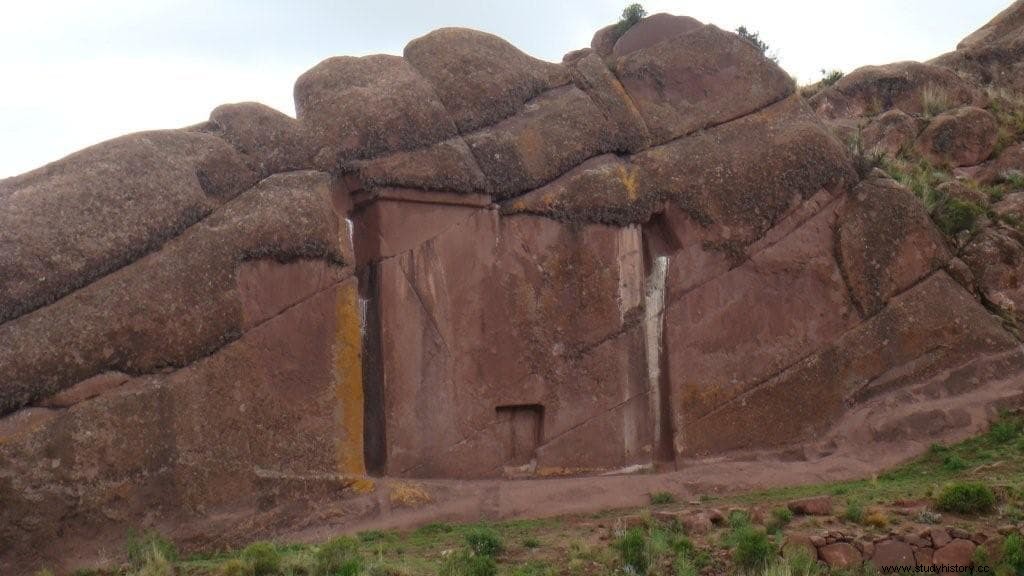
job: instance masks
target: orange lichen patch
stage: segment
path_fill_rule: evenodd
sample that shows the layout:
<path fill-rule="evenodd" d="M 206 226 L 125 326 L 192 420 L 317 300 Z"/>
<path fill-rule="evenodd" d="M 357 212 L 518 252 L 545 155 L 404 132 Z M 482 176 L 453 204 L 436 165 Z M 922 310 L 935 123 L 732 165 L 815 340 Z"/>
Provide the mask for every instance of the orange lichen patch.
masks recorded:
<path fill-rule="evenodd" d="M 362 344 L 361 323 L 356 282 L 350 281 L 339 287 L 337 292 L 334 361 L 335 392 L 340 416 L 341 435 L 337 443 L 337 463 L 339 472 L 345 474 L 362 475 L 366 472 L 363 456 L 364 401 L 363 397 L 361 348 Z"/>
<path fill-rule="evenodd" d="M 632 169 L 627 169 L 620 165 L 617 169 L 617 175 L 625 190 L 630 201 L 636 201 L 639 197 L 639 188 L 636 170 Z"/>
<path fill-rule="evenodd" d="M 431 502 L 433 500 L 429 493 L 422 486 L 411 483 L 396 482 L 391 485 L 389 498 L 391 503 L 396 506 L 415 507 Z"/>

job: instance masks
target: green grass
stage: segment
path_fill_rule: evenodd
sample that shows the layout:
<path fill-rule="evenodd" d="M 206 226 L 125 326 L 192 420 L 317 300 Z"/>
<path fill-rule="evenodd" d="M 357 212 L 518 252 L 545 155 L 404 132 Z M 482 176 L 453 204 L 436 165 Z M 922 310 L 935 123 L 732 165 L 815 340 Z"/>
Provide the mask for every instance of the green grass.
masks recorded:
<path fill-rule="evenodd" d="M 675 503 L 676 499 L 674 495 L 668 492 L 655 492 L 650 495 L 650 503 L 653 505 L 665 505 Z"/>
<path fill-rule="evenodd" d="M 562 518 L 471 524 L 434 523 L 410 531 L 369 531 L 315 545 L 283 544 L 250 546 L 247 550 L 205 555 L 170 561 L 157 555 L 177 557 L 172 545 L 155 533 L 133 534 L 130 549 L 139 566 L 155 576 L 173 563 L 177 576 L 219 576 L 225 568 L 224 576 L 252 575 L 253 560 L 272 549 L 279 555 L 279 573 L 285 576 L 307 575 L 428 576 L 455 574 L 462 576 L 586 576 L 623 573 L 628 564 L 633 574 L 692 576 L 709 572 L 722 574 L 736 571 L 781 576 L 819 576 L 816 563 L 796 557 L 777 558 L 777 539 L 753 522 L 749 513 L 736 509 L 729 514 L 727 526 L 704 537 L 687 537 L 676 522 L 658 523 L 642 510 L 609 510 Z M 727 496 L 702 496 L 700 500 L 722 510 L 755 506 L 770 511 L 764 523 L 776 531 L 790 524 L 816 522 L 813 518 L 791 518 L 783 505 L 792 499 L 829 494 L 839 497 L 837 516 L 850 516 L 850 521 L 865 522 L 875 507 L 898 500 L 927 500 L 931 505 L 911 519 L 924 524 L 956 524 L 958 513 L 934 512 L 946 488 L 970 483 L 992 488 L 999 499 L 994 512 L 986 516 L 963 516 L 1001 524 L 1018 522 L 1024 502 L 1024 438 L 1021 418 L 1006 416 L 984 434 L 953 446 L 935 445 L 923 456 L 873 478 L 845 482 L 787 487 Z M 643 523 L 625 531 L 616 528 L 621 518 L 640 514 Z M 1010 542 L 1007 557 L 1024 559 L 1024 542 Z M 736 557 L 736 567 L 725 563 L 723 553 Z"/>

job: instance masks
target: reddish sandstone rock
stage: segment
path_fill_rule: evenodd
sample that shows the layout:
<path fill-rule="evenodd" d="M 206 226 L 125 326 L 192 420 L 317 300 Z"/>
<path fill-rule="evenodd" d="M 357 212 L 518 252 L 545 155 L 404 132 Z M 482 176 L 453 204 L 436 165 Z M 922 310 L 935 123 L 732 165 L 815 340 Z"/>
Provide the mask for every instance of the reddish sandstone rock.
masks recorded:
<path fill-rule="evenodd" d="M 1019 192 L 1009 195 L 992 206 L 992 212 L 1002 219 L 1010 220 L 1019 223 L 1024 224 L 1024 192 Z"/>
<path fill-rule="evenodd" d="M 313 148 L 296 120 L 267 106 L 252 102 L 221 105 L 210 113 L 211 131 L 222 137 L 246 157 L 251 168 L 263 178 L 281 172 L 308 169 L 312 167 Z"/>
<path fill-rule="evenodd" d="M 783 99 L 794 92 L 792 79 L 748 42 L 731 33 L 709 25 L 697 30 L 676 36 L 631 53 L 616 61 L 614 67 L 615 72 L 645 120 L 654 142 L 663 143 L 698 130 L 741 117 Z"/>
<path fill-rule="evenodd" d="M 496 197 L 504 199 L 537 187 L 554 179 L 589 158 L 616 149 L 611 143 L 615 140 L 614 127 L 587 94 L 572 85 L 548 92 L 529 102 L 524 111 L 495 125 L 466 136 L 466 141 Z"/>
<path fill-rule="evenodd" d="M 0 181 L 0 323 L 50 303 L 156 249 L 256 182 L 257 176 L 246 165 L 242 156 L 223 140 L 212 135 L 182 131 L 158 131 L 133 134 L 98 144 L 28 173 Z"/>
<path fill-rule="evenodd" d="M 325 60 L 300 76 L 295 83 L 294 93 L 298 120 L 317 150 L 316 167 L 323 170 L 333 170 L 345 161 L 426 146 L 450 138 L 456 134 L 456 128 L 432 86 L 404 58 L 387 55 L 375 55 L 363 57 L 335 57 Z"/>
<path fill-rule="evenodd" d="M 937 116 L 920 135 L 916 145 L 919 153 L 934 164 L 956 167 L 963 166 L 974 166 L 986 160 L 992 153 L 997 137 L 996 121 L 990 113 L 979 108 L 967 106 Z"/>
<path fill-rule="evenodd" d="M 986 300 L 1012 317 L 1024 320 L 1024 285 L 1021 281 L 1024 276 L 1024 240 L 1019 233 L 1006 229 L 988 228 L 976 236 L 963 251 L 962 258 L 973 272 L 979 290 Z"/>
<path fill-rule="evenodd" d="M 837 233 L 838 255 L 844 275 L 854 300 L 865 314 L 872 315 L 882 308 L 887 301 L 933 271 L 944 266 L 950 257 L 943 238 L 918 200 L 911 192 L 894 181 L 886 178 L 872 178 L 862 182 L 851 194 L 849 201 L 839 219 Z"/>
<path fill-rule="evenodd" d="M 784 556 L 796 550 L 803 550 L 809 558 L 816 559 L 818 555 L 817 548 L 813 542 L 813 538 L 805 534 L 788 534 L 782 547 L 782 551 Z"/>
<path fill-rule="evenodd" d="M 621 57 L 679 35 L 693 32 L 701 28 L 705 25 L 693 18 L 686 16 L 678 16 L 665 13 L 659 13 L 644 18 L 632 26 L 621 35 L 615 43 L 611 53 L 615 57 Z"/>
<path fill-rule="evenodd" d="M 424 190 L 454 192 L 466 194 L 490 192 L 490 184 L 484 176 L 469 148 L 460 136 L 425 148 L 375 157 L 371 159 L 352 162 L 346 165 L 346 169 L 355 171 L 364 189 L 399 187 Z"/>
<path fill-rule="evenodd" d="M 895 158 L 903 151 L 910 148 L 913 144 L 919 133 L 918 121 L 908 114 L 898 109 L 892 109 L 876 117 L 863 131 L 861 136 L 863 148 L 872 153 L 880 153 Z"/>
<path fill-rule="evenodd" d="M 821 497 L 808 498 L 790 502 L 786 505 L 791 511 L 797 514 L 804 515 L 827 516 L 832 514 L 833 503 L 831 497 L 827 496 L 819 496 Z"/>
<path fill-rule="evenodd" d="M 936 549 L 932 559 L 934 565 L 939 565 L 968 567 L 972 565 L 972 560 L 974 552 L 977 547 L 975 543 L 965 539 L 955 539 L 948 544 L 940 548 Z"/>
<path fill-rule="evenodd" d="M 898 566 L 913 567 L 915 563 L 915 559 L 912 547 L 904 542 L 896 540 L 885 540 L 875 544 L 875 550 L 873 555 L 871 561 L 875 568 L 880 570 L 884 567 L 894 567 Z"/>
<path fill-rule="evenodd" d="M 946 68 L 914 62 L 900 62 L 881 66 L 864 66 L 846 75 L 835 84 L 812 97 L 809 102 L 818 114 L 829 119 L 873 116 L 895 108 L 910 114 L 920 114 L 924 112 L 924 102 L 926 92 L 945 100 L 951 106 L 969 105 L 982 107 L 987 100 L 980 91 Z"/>
<path fill-rule="evenodd" d="M 838 542 L 821 547 L 818 551 L 821 558 L 830 568 L 837 570 L 855 568 L 859 567 L 863 561 L 861 554 L 855 547 L 848 543 L 844 542 Z"/>
<path fill-rule="evenodd" d="M 991 184 L 1001 182 L 1005 180 L 1007 175 L 1015 172 L 1024 174 L 1024 145 L 1016 144 L 1007 148 L 996 158 L 987 162 L 978 168 L 973 176 L 979 183 L 986 184 Z"/>
<path fill-rule="evenodd" d="M 309 287 L 293 286 L 293 294 L 316 291 L 318 278 L 326 280 L 339 273 L 341 225 L 331 209 L 327 175 L 311 172 L 297 172 L 269 178 L 167 244 L 162 250 L 108 275 L 46 307 L 0 325 L 0 415 L 53 394 L 100 373 L 113 370 L 135 375 L 150 373 L 169 366 L 182 367 L 234 340 L 242 329 L 258 322 L 247 312 L 236 283 L 236 270 L 245 261 L 263 259 L 286 261 L 317 259 L 322 267 Z"/>
<path fill-rule="evenodd" d="M 934 548 L 941 548 L 950 543 L 952 539 L 947 531 L 941 528 L 933 528 L 929 530 L 929 535 Z"/>
<path fill-rule="evenodd" d="M 650 134 L 643 119 L 619 81 L 597 55 L 591 55 L 581 59 L 571 68 L 574 83 L 589 96 L 608 119 L 614 130 L 609 136 L 610 149 L 618 152 L 637 152 L 649 146 L 651 142 Z"/>
<path fill-rule="evenodd" d="M 461 28 L 443 28 L 411 41 L 403 51 L 406 60 L 431 86 L 459 130 L 464 133 L 497 123 L 521 110 L 525 103 L 546 91 L 571 82 L 567 67 L 538 60 L 525 54 L 503 39 L 483 32 Z"/>
<path fill-rule="evenodd" d="M 590 47 L 593 52 L 602 58 L 610 56 L 616 42 L 620 36 L 619 28 L 617 24 L 611 24 L 600 29 L 595 32 L 592 38 Z"/>
<path fill-rule="evenodd" d="M 1024 6 L 1019 2 L 1015 2 L 986 25 L 973 33 L 959 43 L 956 51 L 945 54 L 931 61 L 935 64 L 950 68 L 979 85 L 991 85 L 1018 90 L 1023 88 L 1021 58 L 1024 53 L 1024 30 L 1021 25 L 1024 15 Z"/>

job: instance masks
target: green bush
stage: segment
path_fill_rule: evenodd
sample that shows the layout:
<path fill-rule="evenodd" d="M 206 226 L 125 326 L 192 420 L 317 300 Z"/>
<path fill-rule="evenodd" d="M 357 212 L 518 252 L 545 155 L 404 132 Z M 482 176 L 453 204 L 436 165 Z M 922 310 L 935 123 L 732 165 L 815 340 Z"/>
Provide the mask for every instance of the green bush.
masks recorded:
<path fill-rule="evenodd" d="M 622 12 L 620 19 L 616 25 L 616 37 L 620 36 L 646 16 L 646 11 L 640 3 L 634 3 L 627 6 Z"/>
<path fill-rule="evenodd" d="M 769 55 L 768 52 L 770 48 L 768 44 L 760 38 L 759 33 L 750 31 L 744 26 L 739 26 L 735 31 L 739 36 L 754 46 L 761 54 L 766 56 L 772 61 L 777 63 L 777 57 Z"/>
<path fill-rule="evenodd" d="M 775 550 L 766 533 L 750 525 L 746 525 L 735 529 L 731 539 L 734 543 L 733 560 L 737 567 L 748 573 L 764 570 L 775 556 Z"/>
<path fill-rule="evenodd" d="M 841 70 L 835 69 L 828 71 L 822 69 L 821 72 L 823 76 L 819 83 L 824 87 L 828 87 L 833 85 L 841 79 L 845 75 Z"/>
<path fill-rule="evenodd" d="M 793 512 L 786 507 L 779 507 L 771 511 L 771 519 L 768 524 L 769 531 L 778 531 L 791 522 L 794 516 Z"/>
<path fill-rule="evenodd" d="M 147 531 L 141 534 L 130 529 L 126 542 L 126 555 L 131 566 L 136 569 L 140 569 L 156 555 L 170 562 L 176 561 L 178 557 L 177 550 L 174 544 L 156 531 Z"/>
<path fill-rule="evenodd" d="M 1008 535 L 1003 545 L 1003 563 L 1015 572 L 1019 576 L 1024 575 L 1024 538 L 1019 533 L 1015 532 Z"/>
<path fill-rule="evenodd" d="M 628 530 L 614 542 L 613 546 L 618 552 L 624 568 L 640 575 L 646 574 L 650 561 L 651 555 L 650 542 L 644 530 L 638 526 Z"/>
<path fill-rule="evenodd" d="M 653 505 L 662 505 L 671 504 L 676 501 L 674 495 L 668 492 L 655 492 L 650 495 L 650 503 Z"/>
<path fill-rule="evenodd" d="M 317 576 L 355 576 L 362 571 L 362 558 L 360 554 L 358 541 L 352 538 L 343 536 L 334 539 L 320 546 L 314 556 Z"/>
<path fill-rule="evenodd" d="M 949 453 L 943 459 L 943 468 L 950 471 L 959 471 L 967 468 L 968 464 L 962 457 L 955 453 Z"/>
<path fill-rule="evenodd" d="M 241 551 L 239 558 L 250 565 L 254 576 L 273 576 L 279 572 L 281 564 L 281 556 L 277 549 L 272 543 L 266 542 L 257 542 L 249 545 Z"/>
<path fill-rule="evenodd" d="M 503 549 L 503 544 L 500 535 L 492 529 L 488 528 L 478 528 L 468 531 L 465 535 L 465 540 L 470 549 L 476 554 L 482 556 L 494 557 L 501 553 Z"/>
<path fill-rule="evenodd" d="M 957 483 L 946 486 L 936 499 L 936 507 L 941 511 L 965 514 L 981 514 L 990 513 L 994 510 L 996 499 L 991 489 L 984 484 L 967 482 L 968 483 Z"/>
<path fill-rule="evenodd" d="M 439 571 L 440 576 L 494 576 L 497 572 L 497 566 L 493 557 L 476 555 L 467 550 L 460 550 L 446 558 L 442 564 Z"/>
<path fill-rule="evenodd" d="M 952 236 L 963 230 L 973 230 L 979 217 L 984 213 L 984 209 L 973 203 L 951 197 L 940 203 L 932 214 L 933 220 L 946 234 Z"/>
<path fill-rule="evenodd" d="M 1011 441 L 1018 437 L 1020 433 L 1020 422 L 1011 419 L 1005 418 L 993 424 L 989 431 L 990 438 L 997 443 L 1003 444 Z"/>
<path fill-rule="evenodd" d="M 864 519 L 865 513 L 864 507 L 858 500 L 848 499 L 846 507 L 843 514 L 843 518 L 848 521 L 854 523 L 862 523 Z"/>

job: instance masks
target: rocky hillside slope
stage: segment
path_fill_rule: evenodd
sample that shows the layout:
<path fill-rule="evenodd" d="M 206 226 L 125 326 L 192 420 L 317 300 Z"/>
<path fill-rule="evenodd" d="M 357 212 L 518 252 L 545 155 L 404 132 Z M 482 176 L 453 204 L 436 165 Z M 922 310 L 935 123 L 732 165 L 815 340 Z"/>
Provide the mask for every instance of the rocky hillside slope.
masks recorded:
<path fill-rule="evenodd" d="M 352 525 L 389 514 L 400 478 L 432 478 L 434 504 L 474 501 L 470 509 L 492 517 L 537 512 L 537 502 L 598 507 L 633 478 L 575 479 L 508 488 L 501 478 L 589 476 L 655 469 L 647 483 L 703 482 L 733 487 L 860 475 L 984 428 L 996 410 L 1021 404 L 1024 361 L 1017 325 L 1024 317 L 1022 209 L 1024 106 L 1018 106 L 1016 55 L 1024 4 L 1018 2 L 951 53 L 931 62 L 865 67 L 812 95 L 798 92 L 790 77 L 746 39 L 690 18 L 655 14 L 626 30 L 609 26 L 559 64 L 535 60 L 494 35 L 446 28 L 411 41 L 401 56 L 335 57 L 314 66 L 295 82 L 296 119 L 253 103 L 224 105 L 195 127 L 125 135 L 0 183 L 0 543 L 0 571 L 18 570 L 48 559 L 109 558 L 128 527 L 157 527 L 192 548 L 323 525 Z M 572 504 L 557 495 L 569 485 L 588 487 L 593 498 Z M 534 505 L 488 497 L 504 490 L 530 494 Z"/>

